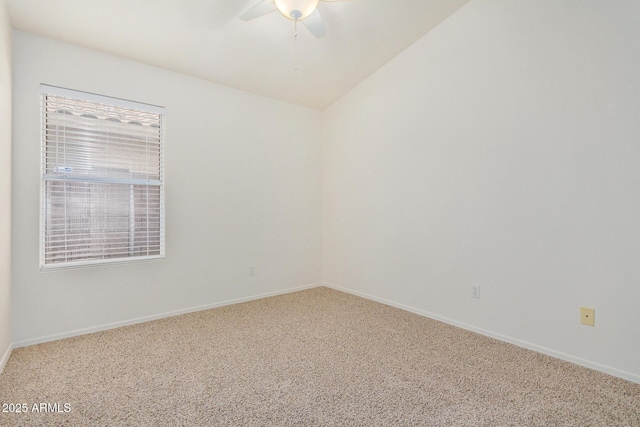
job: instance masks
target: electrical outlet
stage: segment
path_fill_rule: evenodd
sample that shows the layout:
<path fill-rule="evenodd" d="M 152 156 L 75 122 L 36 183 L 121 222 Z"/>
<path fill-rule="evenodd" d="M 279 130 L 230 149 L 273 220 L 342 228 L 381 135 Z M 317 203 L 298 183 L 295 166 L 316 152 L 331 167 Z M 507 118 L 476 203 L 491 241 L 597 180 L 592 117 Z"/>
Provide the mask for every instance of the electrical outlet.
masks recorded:
<path fill-rule="evenodd" d="M 473 285 L 472 286 L 472 298 L 475 298 L 480 299 L 480 285 L 475 284 Z"/>
<path fill-rule="evenodd" d="M 594 326 L 595 324 L 595 310 L 592 308 L 580 307 L 580 312 L 581 324 L 582 324 L 590 326 Z"/>
<path fill-rule="evenodd" d="M 255 276 L 255 267 L 254 265 L 250 265 L 249 268 L 249 276 Z"/>

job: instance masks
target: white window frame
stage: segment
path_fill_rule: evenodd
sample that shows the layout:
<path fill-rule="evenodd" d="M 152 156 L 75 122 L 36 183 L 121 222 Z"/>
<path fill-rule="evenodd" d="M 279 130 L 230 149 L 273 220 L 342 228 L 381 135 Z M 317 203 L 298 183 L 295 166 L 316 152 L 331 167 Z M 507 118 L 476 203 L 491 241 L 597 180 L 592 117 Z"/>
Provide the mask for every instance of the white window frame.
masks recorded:
<path fill-rule="evenodd" d="M 165 122 L 166 109 L 164 107 L 74 90 L 53 86 L 40 84 L 41 110 L 41 165 L 40 174 L 41 178 L 40 199 L 41 203 L 40 210 L 40 270 L 44 271 L 98 266 L 108 264 L 132 263 L 165 259 L 165 181 L 164 176 Z M 159 164 L 160 172 L 159 182 L 154 181 L 153 186 L 159 188 L 160 205 L 159 209 L 160 231 L 160 237 L 159 254 L 142 256 L 124 256 L 106 259 L 96 258 L 92 259 L 51 263 L 47 264 L 45 258 L 45 241 L 47 214 L 46 209 L 47 205 L 45 184 L 47 180 L 54 179 L 47 174 L 46 141 L 46 95 L 57 96 L 99 104 L 150 113 L 154 113 L 160 116 L 160 128 L 159 132 L 160 152 Z M 83 179 L 65 177 L 64 180 L 87 183 L 98 182 L 125 184 L 135 185 L 141 183 L 133 179 L 122 179 L 112 178 L 96 180 L 89 176 Z"/>

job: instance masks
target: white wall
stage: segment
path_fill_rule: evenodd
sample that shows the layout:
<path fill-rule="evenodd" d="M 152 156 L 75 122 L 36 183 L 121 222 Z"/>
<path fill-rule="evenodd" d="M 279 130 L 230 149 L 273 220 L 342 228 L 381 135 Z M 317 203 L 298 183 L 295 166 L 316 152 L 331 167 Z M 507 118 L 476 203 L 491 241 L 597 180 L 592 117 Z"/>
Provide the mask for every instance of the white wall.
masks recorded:
<path fill-rule="evenodd" d="M 640 2 L 587 0 L 541 1 L 475 0 L 467 5 L 328 109 L 324 114 L 323 271 L 325 282 L 533 348 L 640 382 L 640 334 L 638 308 L 640 295 Z M 596 327 L 579 325 L 579 306 L 595 307 Z M 471 284 L 481 284 L 481 300 L 471 299 Z"/>
<path fill-rule="evenodd" d="M 5 7 L 4 1 L 0 0 L 0 373 L 9 355 L 11 342 L 10 316 L 11 310 L 11 218 L 11 71 L 11 27 Z"/>
<path fill-rule="evenodd" d="M 14 32 L 13 59 L 13 130 L 13 339 L 17 346 L 151 316 L 316 284 L 321 281 L 321 114 L 316 111 L 253 95 L 160 69 L 20 32 Z M 38 263 L 40 167 L 39 92 L 40 83 L 80 90 L 159 105 L 166 106 L 166 261 L 101 267 L 54 272 L 40 272 Z M 256 276 L 248 277 L 248 265 L 256 265 Z"/>

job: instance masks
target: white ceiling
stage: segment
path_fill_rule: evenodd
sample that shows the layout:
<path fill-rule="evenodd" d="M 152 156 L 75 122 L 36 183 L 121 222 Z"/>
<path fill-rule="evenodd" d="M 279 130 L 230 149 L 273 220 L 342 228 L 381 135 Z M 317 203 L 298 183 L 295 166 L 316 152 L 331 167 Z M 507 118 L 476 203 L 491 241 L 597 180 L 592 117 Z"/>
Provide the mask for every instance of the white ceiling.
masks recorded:
<path fill-rule="evenodd" d="M 327 37 L 315 39 L 303 26 L 299 26 L 297 45 L 297 60 L 298 72 L 294 71 L 294 23 L 275 12 L 249 22 L 239 21 L 238 16 L 260 0 L 5 0 L 15 29 L 44 36 L 161 67 L 254 93 L 321 110 L 328 106 L 456 11 L 470 0 L 356 0 L 327 3 L 320 2 L 318 7 L 326 26 Z"/>

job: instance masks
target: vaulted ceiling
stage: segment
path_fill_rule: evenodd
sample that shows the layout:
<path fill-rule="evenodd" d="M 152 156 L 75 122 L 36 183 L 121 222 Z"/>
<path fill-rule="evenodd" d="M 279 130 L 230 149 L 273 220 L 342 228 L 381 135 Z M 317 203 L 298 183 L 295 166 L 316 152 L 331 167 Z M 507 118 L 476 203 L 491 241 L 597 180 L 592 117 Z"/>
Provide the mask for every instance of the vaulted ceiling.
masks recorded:
<path fill-rule="evenodd" d="M 368 76 L 450 16 L 470 0 L 361 0 L 320 2 L 318 8 L 326 26 L 327 36 L 316 40 L 303 26 L 299 26 L 297 41 L 294 41 L 294 22 L 285 18 L 277 11 L 248 22 L 238 19 L 240 15 L 260 0 L 5 0 L 15 29 L 67 42 L 208 80 L 257 94 L 321 110 L 330 105 Z"/>

